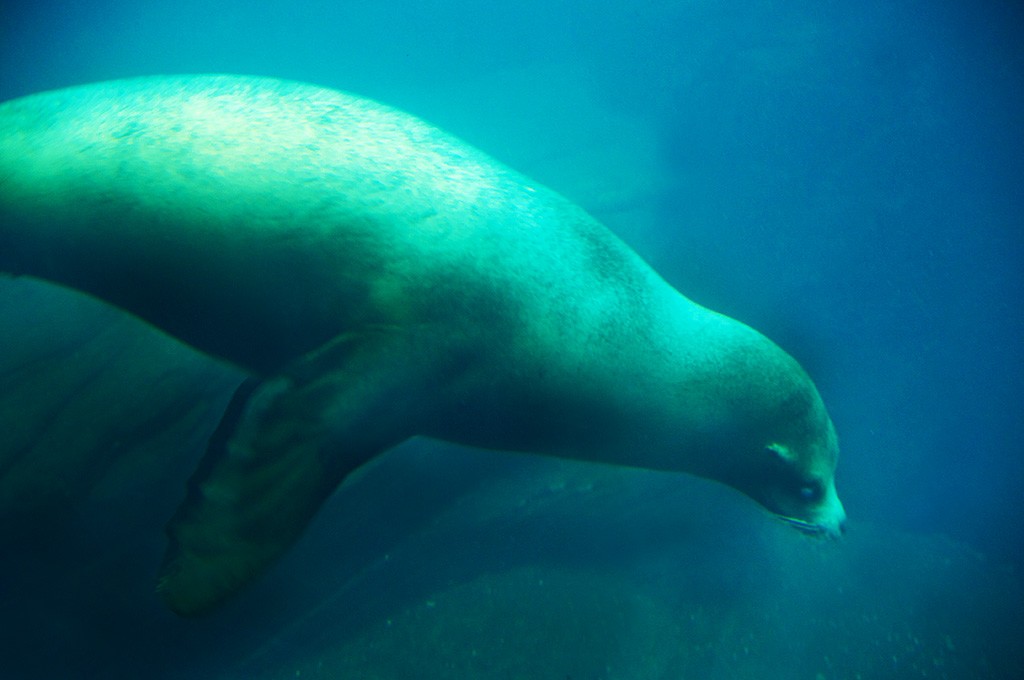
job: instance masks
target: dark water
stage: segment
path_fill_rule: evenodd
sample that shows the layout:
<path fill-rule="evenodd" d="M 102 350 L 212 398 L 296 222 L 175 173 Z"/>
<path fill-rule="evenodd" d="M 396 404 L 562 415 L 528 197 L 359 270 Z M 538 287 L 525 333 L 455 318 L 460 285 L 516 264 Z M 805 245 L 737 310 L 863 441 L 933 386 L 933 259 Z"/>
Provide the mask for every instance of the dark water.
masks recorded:
<path fill-rule="evenodd" d="M 208 620 L 182 621 L 161 609 L 151 585 L 163 548 L 162 529 L 238 375 L 92 303 L 29 281 L 0 281 L 0 609 L 0 677 L 167 678 L 1011 678 L 1024 676 L 1021 569 L 1024 564 L 1024 425 L 1020 419 L 1024 178 L 1022 14 L 1018 2 L 517 2 L 506 6 L 480 2 L 46 2 L 0 4 L 0 99 L 78 83 L 148 73 L 232 71 L 300 79 L 371 96 L 426 118 L 576 200 L 616 231 L 688 296 L 761 329 L 800 359 L 817 381 L 836 422 L 843 448 L 837 483 L 850 517 L 850 533 L 839 545 L 810 541 L 767 518 L 736 493 L 676 476 L 471 452 L 417 441 L 386 457 L 335 497 L 301 544 L 263 581 Z"/>

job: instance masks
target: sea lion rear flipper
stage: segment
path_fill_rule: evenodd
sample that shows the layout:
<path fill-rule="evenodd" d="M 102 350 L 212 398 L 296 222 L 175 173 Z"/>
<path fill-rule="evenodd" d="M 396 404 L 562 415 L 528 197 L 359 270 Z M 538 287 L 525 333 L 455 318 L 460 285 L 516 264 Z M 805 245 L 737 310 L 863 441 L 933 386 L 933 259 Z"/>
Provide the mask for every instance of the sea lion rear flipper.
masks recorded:
<path fill-rule="evenodd" d="M 395 395 L 410 394 L 406 370 L 413 358 L 384 350 L 384 346 L 345 336 L 304 357 L 281 376 L 266 381 L 248 380 L 240 387 L 210 441 L 205 457 L 189 482 L 187 496 L 168 525 L 169 544 L 160 573 L 158 589 L 169 608 L 183 616 L 204 613 L 240 589 L 278 558 L 299 536 L 318 509 L 346 475 L 377 454 L 413 434 L 411 410 L 416 404 Z"/>

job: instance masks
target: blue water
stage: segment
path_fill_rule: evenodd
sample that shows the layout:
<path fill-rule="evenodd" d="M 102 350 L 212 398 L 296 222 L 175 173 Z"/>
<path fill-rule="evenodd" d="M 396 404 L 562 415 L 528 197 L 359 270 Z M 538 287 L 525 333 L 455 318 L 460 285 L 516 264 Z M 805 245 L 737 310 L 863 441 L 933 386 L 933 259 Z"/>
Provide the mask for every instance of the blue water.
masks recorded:
<path fill-rule="evenodd" d="M 162 529 L 235 377 L 172 345 L 154 350 L 105 309 L 29 282 L 0 281 L 0 366 L 27 365 L 10 357 L 48 356 L 34 372 L 3 372 L 5 395 L 47 380 L 55 394 L 88 394 L 86 378 L 56 378 L 108 363 L 104 396 L 80 407 L 98 413 L 146 411 L 134 428 L 104 430 L 84 453 L 53 453 L 57 468 L 7 481 L 0 525 L 0 677 L 297 677 L 797 678 L 1010 677 L 1023 672 L 1020 574 L 1024 564 L 1024 472 L 1022 260 L 1024 256 L 1024 13 L 1018 3 L 909 1 L 808 2 L 367 2 L 41 1 L 0 5 L 0 100 L 79 83 L 152 73 L 233 72 L 292 78 L 359 93 L 415 113 L 571 197 L 612 228 L 687 296 L 762 330 L 800 360 L 820 387 L 841 437 L 837 483 L 851 521 L 845 544 L 827 549 L 774 525 L 737 495 L 695 480 L 412 444 L 336 496 L 305 540 L 267 578 L 212 619 L 180 622 L 161 609 L 151 587 L 163 547 Z M 109 471 L 114 448 L 145 450 Z M 153 352 L 145 370 L 127 371 L 142 351 Z M 181 449 L 173 464 L 156 454 Z"/>

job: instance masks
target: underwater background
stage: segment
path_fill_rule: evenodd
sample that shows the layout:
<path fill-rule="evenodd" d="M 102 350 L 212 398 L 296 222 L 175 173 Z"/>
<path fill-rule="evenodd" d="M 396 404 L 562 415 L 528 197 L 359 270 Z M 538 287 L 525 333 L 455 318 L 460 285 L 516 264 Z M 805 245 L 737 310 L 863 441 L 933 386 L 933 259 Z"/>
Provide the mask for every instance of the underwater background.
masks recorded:
<path fill-rule="evenodd" d="M 836 483 L 850 519 L 844 540 L 816 541 L 774 521 L 737 492 L 691 477 L 464 449 L 428 441 L 411 441 L 378 460 L 340 489 L 296 548 L 242 596 L 207 618 L 182 621 L 163 609 L 153 589 L 168 520 L 240 375 L 91 300 L 33 280 L 0 278 L 0 678 L 794 678 L 1024 678 L 1024 420 L 1021 416 L 1024 263 L 1024 9 L 1019 2 L 914 0 L 814 1 L 450 2 L 3 0 L 0 4 L 0 100 L 80 83 L 145 74 L 229 72 L 302 80 L 371 97 L 423 118 L 575 200 L 612 229 L 691 299 L 756 327 L 793 354 L 816 380 L 837 426 L 842 448 Z"/>

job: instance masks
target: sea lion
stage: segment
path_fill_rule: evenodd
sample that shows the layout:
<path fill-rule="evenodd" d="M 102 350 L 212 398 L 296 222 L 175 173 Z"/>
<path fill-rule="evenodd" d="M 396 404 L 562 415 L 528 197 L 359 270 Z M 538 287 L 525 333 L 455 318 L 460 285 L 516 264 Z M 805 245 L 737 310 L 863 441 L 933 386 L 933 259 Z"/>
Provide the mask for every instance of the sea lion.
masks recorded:
<path fill-rule="evenodd" d="M 416 434 L 476 446 L 691 473 L 729 484 L 804 530 L 835 535 L 845 519 L 833 482 L 838 450 L 835 431 L 817 390 L 796 361 L 763 336 L 741 323 L 696 305 L 666 283 L 640 257 L 580 208 L 468 146 L 409 115 L 348 94 L 278 79 L 219 76 L 143 77 L 26 96 L 0 105 L 0 271 L 46 279 L 89 293 L 252 375 L 234 397 L 168 530 L 170 540 L 158 587 L 170 608 L 184 615 L 206 611 L 237 590 L 284 552 L 348 472 Z"/>

